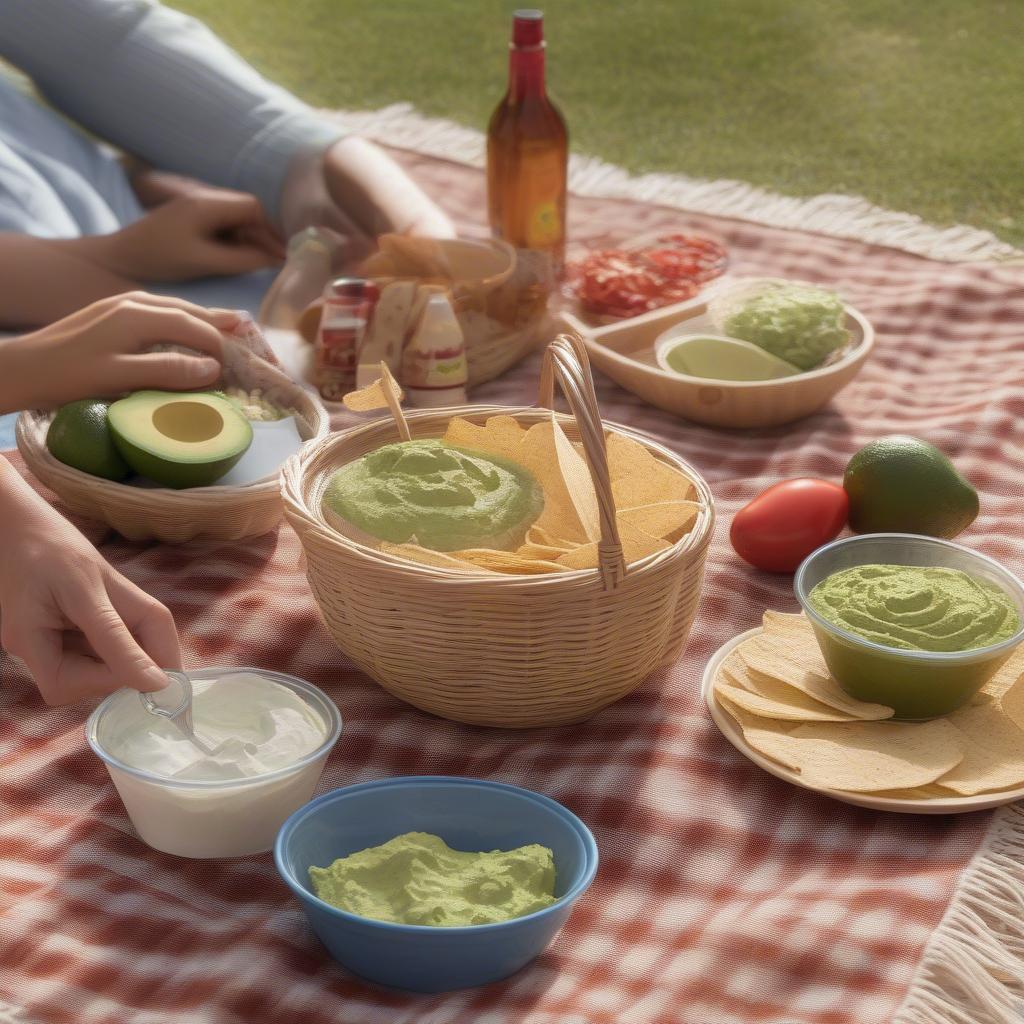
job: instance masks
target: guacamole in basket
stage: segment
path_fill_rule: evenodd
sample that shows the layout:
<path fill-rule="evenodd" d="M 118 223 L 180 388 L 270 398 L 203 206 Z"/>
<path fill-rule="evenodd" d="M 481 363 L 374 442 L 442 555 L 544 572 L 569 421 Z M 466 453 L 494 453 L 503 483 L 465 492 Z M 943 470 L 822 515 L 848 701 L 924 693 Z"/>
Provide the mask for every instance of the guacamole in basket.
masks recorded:
<path fill-rule="evenodd" d="M 527 468 L 494 456 L 457 447 L 433 438 L 388 444 L 339 469 L 331 477 L 323 498 L 323 508 L 374 538 L 395 543 L 412 542 L 439 552 L 481 547 L 509 550 L 517 546 L 542 510 L 544 499 L 540 486 Z"/>

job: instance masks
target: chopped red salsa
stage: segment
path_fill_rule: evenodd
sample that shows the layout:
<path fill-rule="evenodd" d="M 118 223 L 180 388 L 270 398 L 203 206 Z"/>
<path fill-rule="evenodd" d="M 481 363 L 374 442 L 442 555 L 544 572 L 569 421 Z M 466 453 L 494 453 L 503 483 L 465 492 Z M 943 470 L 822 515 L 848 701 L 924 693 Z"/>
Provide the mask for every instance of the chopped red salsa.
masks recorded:
<path fill-rule="evenodd" d="M 630 317 L 673 303 L 688 300 L 697 294 L 703 284 L 719 276 L 725 271 L 728 261 L 725 247 L 715 240 L 702 236 L 677 233 L 661 235 L 651 244 L 636 248 L 596 250 L 567 266 L 567 277 L 571 289 L 586 311 L 595 315 L 621 318 Z"/>

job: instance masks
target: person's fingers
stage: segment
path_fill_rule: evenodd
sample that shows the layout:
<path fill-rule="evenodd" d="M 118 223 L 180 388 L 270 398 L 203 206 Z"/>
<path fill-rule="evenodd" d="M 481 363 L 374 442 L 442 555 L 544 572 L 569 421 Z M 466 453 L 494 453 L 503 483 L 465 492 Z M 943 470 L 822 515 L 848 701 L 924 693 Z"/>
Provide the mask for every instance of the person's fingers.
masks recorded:
<path fill-rule="evenodd" d="M 141 690 L 156 690 L 166 685 L 166 676 L 137 642 L 111 602 L 102 577 L 87 581 L 73 575 L 59 596 L 65 613 L 84 635 L 96 655 L 118 681 L 118 685 Z M 67 658 L 69 662 L 82 657 L 69 652 Z M 93 678 L 98 680 L 101 676 L 93 672 Z M 84 667 L 75 660 L 79 670 Z"/>
<path fill-rule="evenodd" d="M 212 358 L 191 356 L 174 352 L 153 352 L 144 354 L 115 356 L 110 360 L 106 388 L 111 393 L 155 388 L 172 391 L 184 391 L 193 390 L 214 384 L 221 376 L 221 364 Z"/>
<path fill-rule="evenodd" d="M 177 297 L 158 295 L 142 291 L 135 291 L 101 301 L 93 306 L 105 305 L 108 310 L 129 304 L 130 308 L 147 307 L 182 311 L 223 331 L 232 329 L 238 325 L 239 319 L 238 311 L 218 308 L 207 308 Z"/>
<path fill-rule="evenodd" d="M 130 581 L 112 570 L 107 573 L 107 592 L 113 606 L 146 654 L 161 668 L 180 670 L 182 666 L 181 650 L 175 622 L 169 609 Z"/>
<path fill-rule="evenodd" d="M 112 311 L 108 323 L 110 330 L 110 348 L 117 352 L 141 351 L 156 343 L 173 343 L 194 349 L 220 361 L 223 353 L 223 331 L 206 320 L 179 306 L 165 306 L 127 301 Z M 237 326 L 239 316 L 235 313 L 234 318 Z"/>

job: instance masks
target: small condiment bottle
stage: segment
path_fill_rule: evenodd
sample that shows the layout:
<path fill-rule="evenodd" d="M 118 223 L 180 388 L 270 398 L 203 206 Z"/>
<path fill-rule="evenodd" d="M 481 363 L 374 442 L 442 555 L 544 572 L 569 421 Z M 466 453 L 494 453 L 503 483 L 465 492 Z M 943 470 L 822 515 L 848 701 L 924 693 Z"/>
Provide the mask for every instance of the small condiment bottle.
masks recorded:
<path fill-rule="evenodd" d="M 401 382 L 411 405 L 424 407 L 440 407 L 465 404 L 468 367 L 463 333 L 446 294 L 434 293 L 429 296 L 418 323 L 403 352 Z"/>
<path fill-rule="evenodd" d="M 324 290 L 322 311 L 315 349 L 314 366 L 314 380 L 322 397 L 332 401 L 338 401 L 355 386 L 357 353 L 378 296 L 377 286 L 372 282 L 359 278 L 346 277 L 333 279 Z"/>

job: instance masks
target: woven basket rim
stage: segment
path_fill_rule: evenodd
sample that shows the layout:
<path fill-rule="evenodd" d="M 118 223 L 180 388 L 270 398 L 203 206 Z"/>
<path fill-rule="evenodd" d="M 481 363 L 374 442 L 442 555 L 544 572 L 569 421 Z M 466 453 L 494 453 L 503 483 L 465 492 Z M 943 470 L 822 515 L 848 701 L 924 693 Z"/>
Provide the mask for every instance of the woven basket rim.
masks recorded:
<path fill-rule="evenodd" d="M 172 504 L 193 505 L 197 502 L 216 503 L 227 499 L 262 498 L 277 492 L 279 470 L 249 484 L 231 485 L 215 484 L 198 488 L 139 487 L 94 476 L 58 461 L 50 452 L 45 443 L 45 430 L 58 410 L 29 409 L 21 412 L 16 423 L 17 447 L 34 473 L 34 463 L 41 464 L 55 478 L 75 488 L 86 487 L 111 501 L 138 501 L 144 503 L 150 498 L 158 498 L 162 505 Z M 327 435 L 329 431 L 329 416 L 315 392 L 292 378 L 279 367 L 261 358 L 243 346 L 225 338 L 225 344 L 237 349 L 236 356 L 242 360 L 256 363 L 262 376 L 275 379 L 275 385 L 297 397 L 301 396 L 310 400 L 314 419 L 310 436 L 303 439 L 303 448 Z M 297 422 L 301 436 L 303 423 Z"/>
<path fill-rule="evenodd" d="M 382 417 L 349 429 L 332 433 L 309 444 L 288 459 L 282 467 L 280 480 L 286 518 L 299 520 L 330 543 L 361 559 L 441 583 L 475 585 L 485 582 L 501 587 L 521 587 L 528 590 L 542 585 L 593 580 L 600 577 L 600 568 L 576 569 L 532 575 L 449 569 L 422 564 L 369 547 L 333 529 L 317 510 L 310 510 L 300 486 L 306 474 L 305 462 L 324 450 L 345 443 L 358 434 L 395 429 L 392 420 Z M 686 460 L 647 433 L 616 422 L 602 419 L 602 425 L 639 442 L 674 467 L 682 469 L 697 489 L 701 504 L 694 527 L 684 536 L 664 550 L 627 564 L 626 578 L 634 577 L 705 547 L 710 541 L 715 519 L 714 501 L 710 488 L 702 474 Z M 499 415 L 532 416 L 539 422 L 551 414 L 551 410 L 537 406 L 475 405 L 413 411 L 405 415 L 410 424 L 426 419 L 456 416 L 469 419 Z M 558 420 L 575 428 L 575 418 L 568 413 L 554 412 Z M 290 477 L 296 485 L 298 497 L 290 493 Z"/>

